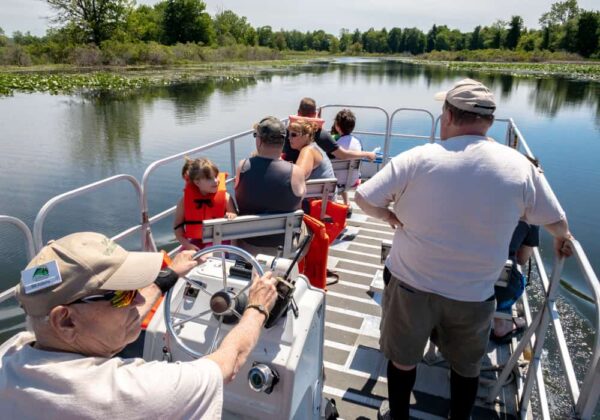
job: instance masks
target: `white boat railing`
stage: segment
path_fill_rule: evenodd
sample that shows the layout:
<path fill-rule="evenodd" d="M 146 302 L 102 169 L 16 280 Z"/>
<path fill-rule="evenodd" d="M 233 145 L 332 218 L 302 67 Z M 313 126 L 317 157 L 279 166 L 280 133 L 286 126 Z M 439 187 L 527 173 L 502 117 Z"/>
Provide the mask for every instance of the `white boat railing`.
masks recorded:
<path fill-rule="evenodd" d="M 534 383 L 537 387 L 542 418 L 550 418 L 541 366 L 542 350 L 548 328 L 552 324 L 558 343 L 559 352 L 576 417 L 586 420 L 592 418 L 600 393 L 600 335 L 598 331 L 600 324 L 600 284 L 579 242 L 575 240 L 570 242 L 574 250 L 574 255 L 584 279 L 592 292 L 596 310 L 593 321 L 596 328 L 592 357 L 580 389 L 570 358 L 555 301 L 559 291 L 560 278 L 565 259 L 557 259 L 554 263 L 552 274 L 548 280 L 539 251 L 534 250 L 534 256 L 546 297 L 541 308 L 533 319 L 526 303 L 526 316 L 531 323 L 488 395 L 489 403 L 494 400 L 511 372 L 516 366 L 522 353 L 530 343 L 533 347 L 533 354 L 523 386 L 519 386 L 520 416 L 525 419 L 529 406 Z M 34 222 L 33 235 L 25 223 L 11 216 L 0 216 L 0 222 L 10 223 L 16 226 L 25 234 L 30 259 L 43 245 L 43 226 L 47 215 L 53 207 L 59 203 L 99 189 L 116 182 L 127 181 L 133 185 L 140 208 L 141 224 L 133 226 L 114 236 L 113 240 L 120 240 L 141 231 L 141 249 L 155 251 L 157 247 L 152 236 L 151 226 L 174 212 L 174 206 L 150 217 L 148 206 L 148 185 L 150 177 L 157 168 L 187 156 L 197 154 L 227 143 L 230 145 L 230 161 L 233 174 L 237 165 L 235 141 L 251 134 L 253 130 L 248 130 L 153 162 L 146 168 L 140 184 L 132 175 L 121 174 L 68 191 L 49 200 L 39 211 Z M 383 137 L 383 163 L 387 162 L 391 139 L 398 137 L 434 141 L 439 121 L 429 111 L 410 108 L 400 108 L 390 113 L 379 107 L 343 105 L 326 105 L 320 109 L 338 107 L 380 110 L 385 116 L 385 132 L 355 132 Z M 423 136 L 407 133 L 392 133 L 393 119 L 399 112 L 423 112 L 431 117 L 430 136 Z M 533 159 L 532 153 L 520 131 L 512 119 L 495 119 L 507 124 L 505 141 L 507 145 L 518 149 Z M 14 287 L 0 294 L 0 304 L 14 295 Z"/>
<path fill-rule="evenodd" d="M 129 182 L 133 187 L 136 194 L 137 201 L 141 213 L 142 205 L 142 192 L 141 187 L 137 180 L 134 176 L 126 174 L 119 174 L 69 191 L 54 197 L 46 202 L 37 215 L 34 222 L 33 231 L 33 239 L 36 252 L 40 251 L 44 244 L 43 237 L 43 229 L 45 220 L 49 212 L 58 204 L 90 192 L 98 190 L 121 181 Z M 129 236 L 140 230 L 141 225 L 136 225 L 116 235 L 113 239 L 119 240 Z"/>

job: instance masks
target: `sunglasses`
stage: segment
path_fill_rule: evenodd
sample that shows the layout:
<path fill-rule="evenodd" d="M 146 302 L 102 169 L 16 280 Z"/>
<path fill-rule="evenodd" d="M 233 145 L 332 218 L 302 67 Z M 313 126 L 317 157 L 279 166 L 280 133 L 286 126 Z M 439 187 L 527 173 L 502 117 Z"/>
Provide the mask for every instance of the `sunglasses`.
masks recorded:
<path fill-rule="evenodd" d="M 297 132 L 289 132 L 289 136 L 292 137 L 297 137 L 302 136 L 302 134 Z"/>
<path fill-rule="evenodd" d="M 102 294 L 86 296 L 70 303 L 70 304 L 81 303 L 89 303 L 101 301 L 109 301 L 112 307 L 116 308 L 120 308 L 128 306 L 134 301 L 137 296 L 139 292 L 138 290 L 132 290 L 122 291 L 110 291 L 106 293 Z"/>

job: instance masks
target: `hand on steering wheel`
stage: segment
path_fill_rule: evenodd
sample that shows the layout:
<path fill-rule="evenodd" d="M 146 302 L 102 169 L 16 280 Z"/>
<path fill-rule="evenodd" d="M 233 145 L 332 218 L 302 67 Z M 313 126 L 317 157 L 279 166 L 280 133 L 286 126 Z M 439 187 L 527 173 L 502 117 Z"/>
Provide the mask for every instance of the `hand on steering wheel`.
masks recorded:
<path fill-rule="evenodd" d="M 182 277 L 190 286 L 210 296 L 210 303 L 209 308 L 197 314 L 182 320 L 174 321 L 171 306 L 174 295 L 172 289 L 167 292 L 164 302 L 164 316 L 167 332 L 177 345 L 191 356 L 199 358 L 211 353 L 216 349 L 224 320 L 227 317 L 241 318 L 247 303 L 248 299 L 255 299 L 252 304 L 262 304 L 267 310 L 271 309 L 277 297 L 274 285 L 276 281 L 272 275 L 263 277 L 264 273 L 262 268 L 252 255 L 242 249 L 228 245 L 216 245 L 199 251 L 192 256 L 195 261 L 207 254 L 221 253 L 222 278 L 223 288 L 214 293 L 209 292 L 203 282 L 187 277 Z M 201 353 L 188 346 L 175 330 L 186 323 L 212 313 L 219 321 L 209 349 L 206 353 Z M 228 286 L 227 277 L 226 253 L 237 255 L 251 264 L 258 277 L 238 291 Z M 247 291 L 249 296 L 245 295 Z"/>

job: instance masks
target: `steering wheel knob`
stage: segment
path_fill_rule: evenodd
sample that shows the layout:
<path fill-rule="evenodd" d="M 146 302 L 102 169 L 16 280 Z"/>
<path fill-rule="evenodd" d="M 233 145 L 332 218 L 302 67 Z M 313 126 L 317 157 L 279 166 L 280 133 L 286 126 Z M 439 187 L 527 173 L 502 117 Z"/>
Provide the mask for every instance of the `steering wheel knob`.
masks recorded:
<path fill-rule="evenodd" d="M 212 296 L 210 300 L 210 307 L 212 311 L 215 315 L 220 315 L 226 312 L 230 309 L 232 299 L 231 298 L 228 293 L 223 291 L 219 291 Z"/>

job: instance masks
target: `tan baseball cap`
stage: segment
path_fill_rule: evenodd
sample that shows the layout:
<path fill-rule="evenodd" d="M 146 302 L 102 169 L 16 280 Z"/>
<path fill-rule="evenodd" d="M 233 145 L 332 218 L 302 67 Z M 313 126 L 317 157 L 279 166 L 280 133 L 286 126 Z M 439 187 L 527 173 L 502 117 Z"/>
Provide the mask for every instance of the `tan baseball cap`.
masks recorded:
<path fill-rule="evenodd" d="M 161 253 L 151 252 L 129 252 L 102 234 L 91 232 L 82 232 L 69 235 L 55 241 L 51 241 L 34 257 L 21 274 L 21 280 L 16 289 L 16 297 L 27 314 L 34 316 L 45 316 L 56 306 L 73 302 L 83 297 L 100 293 L 107 290 L 133 290 L 142 288 L 155 281 L 161 267 L 163 258 Z"/>
<path fill-rule="evenodd" d="M 492 92 L 482 83 L 472 79 L 467 78 L 456 83 L 453 88 L 447 91 L 439 92 L 434 96 L 435 100 L 443 101 L 445 100 L 457 108 L 462 110 L 483 115 L 492 115 L 496 108 L 495 98 Z"/>

